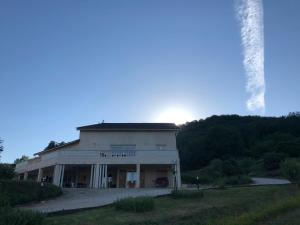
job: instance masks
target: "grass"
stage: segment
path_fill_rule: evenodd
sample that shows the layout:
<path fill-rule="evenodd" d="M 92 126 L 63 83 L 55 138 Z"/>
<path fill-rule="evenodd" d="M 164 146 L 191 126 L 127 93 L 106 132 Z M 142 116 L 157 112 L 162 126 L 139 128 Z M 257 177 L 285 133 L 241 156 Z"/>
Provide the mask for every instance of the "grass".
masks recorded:
<path fill-rule="evenodd" d="M 110 206 L 64 215 L 46 217 L 46 225 L 65 225 L 69 224 L 76 225 L 133 225 L 230 225 L 274 224 L 268 222 L 273 220 L 275 225 L 295 225 L 300 224 L 300 219 L 296 216 L 300 209 L 300 189 L 295 185 L 286 185 L 282 186 L 269 186 L 233 188 L 222 190 L 204 190 L 202 198 L 174 198 L 171 196 L 163 197 L 154 199 L 155 207 L 153 211 L 138 213 L 115 210 L 114 206 Z M 292 219 L 292 223 L 286 223 L 290 215 Z"/>
<path fill-rule="evenodd" d="M 134 197 L 131 197 L 123 199 L 117 201 L 114 203 L 116 211 L 117 210 L 121 210 L 131 212 L 143 212 L 152 211 L 154 208 L 154 198 L 152 197 L 138 197 L 132 198 Z"/>
<path fill-rule="evenodd" d="M 171 196 L 171 197 L 175 199 L 186 198 L 202 198 L 204 196 L 203 191 L 191 190 L 193 191 L 180 190 L 176 190 L 178 191 L 172 191 Z"/>

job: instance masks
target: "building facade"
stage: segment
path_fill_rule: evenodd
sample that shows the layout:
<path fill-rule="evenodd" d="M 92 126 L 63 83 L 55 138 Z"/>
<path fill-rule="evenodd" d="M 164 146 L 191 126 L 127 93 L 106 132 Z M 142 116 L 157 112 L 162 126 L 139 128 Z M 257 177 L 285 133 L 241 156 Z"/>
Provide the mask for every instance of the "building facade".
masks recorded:
<path fill-rule="evenodd" d="M 167 123 L 100 123 L 92 125 L 79 127 L 80 135 L 79 139 L 51 149 L 44 150 L 35 154 L 36 157 L 16 165 L 16 171 L 19 175 L 19 179 L 28 179 L 52 183 L 58 186 L 65 187 L 116 188 L 181 187 L 180 170 L 180 163 L 178 151 L 176 147 L 176 135 L 178 128 L 175 124 Z"/>

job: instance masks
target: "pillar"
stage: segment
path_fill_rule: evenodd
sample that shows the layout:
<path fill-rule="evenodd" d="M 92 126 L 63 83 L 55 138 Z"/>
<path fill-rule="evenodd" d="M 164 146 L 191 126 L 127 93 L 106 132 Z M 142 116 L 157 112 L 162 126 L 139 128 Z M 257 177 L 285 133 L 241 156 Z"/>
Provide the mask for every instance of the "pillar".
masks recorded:
<path fill-rule="evenodd" d="M 28 171 L 24 172 L 24 180 L 27 180 L 28 178 L 28 172 L 26 172 Z"/>
<path fill-rule="evenodd" d="M 99 164 L 95 164 L 94 167 L 94 171 L 93 176 L 94 174 L 93 183 L 93 188 L 99 188 L 99 174 L 100 166 Z"/>
<path fill-rule="evenodd" d="M 140 164 L 136 164 L 136 181 L 135 188 L 140 188 Z"/>
<path fill-rule="evenodd" d="M 177 188 L 181 188 L 181 179 L 180 166 L 180 162 L 178 158 L 176 166 L 176 179 L 177 185 L 176 183 L 177 187 Z"/>
<path fill-rule="evenodd" d="M 56 166 L 55 164 L 54 173 L 53 184 L 61 187 L 63 183 L 64 171 L 64 165 L 57 164 Z"/>
<path fill-rule="evenodd" d="M 117 176 L 116 180 L 117 178 L 116 183 L 116 187 L 119 188 L 119 182 L 120 174 L 120 170 L 118 167 L 117 172 Z"/>
<path fill-rule="evenodd" d="M 90 176 L 90 182 L 89 187 L 92 188 L 93 188 L 94 174 L 94 166 L 92 163 L 91 167 Z"/>
<path fill-rule="evenodd" d="M 41 167 L 40 169 L 39 167 L 38 172 L 37 182 L 41 182 L 42 181 L 43 171 Z"/>

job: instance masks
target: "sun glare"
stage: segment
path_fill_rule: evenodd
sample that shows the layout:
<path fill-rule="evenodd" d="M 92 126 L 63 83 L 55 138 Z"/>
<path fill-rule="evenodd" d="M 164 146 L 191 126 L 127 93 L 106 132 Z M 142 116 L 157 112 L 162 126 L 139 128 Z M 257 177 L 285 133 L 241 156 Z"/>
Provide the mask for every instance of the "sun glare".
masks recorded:
<path fill-rule="evenodd" d="M 195 117 L 188 111 L 182 108 L 169 108 L 162 112 L 156 119 L 157 122 L 169 122 L 177 124 L 183 124 L 189 121 L 191 121 L 195 119 Z"/>

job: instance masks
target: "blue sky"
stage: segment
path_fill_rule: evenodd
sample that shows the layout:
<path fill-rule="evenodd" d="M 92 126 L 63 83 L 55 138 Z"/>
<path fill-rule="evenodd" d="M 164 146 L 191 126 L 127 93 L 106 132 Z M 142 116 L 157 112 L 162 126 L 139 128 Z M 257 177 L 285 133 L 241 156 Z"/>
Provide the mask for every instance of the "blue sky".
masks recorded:
<path fill-rule="evenodd" d="M 68 141 L 78 138 L 77 126 L 102 122 L 155 122 L 167 117 L 168 113 L 177 113 L 183 111 L 182 117 L 198 119 L 207 117 L 214 114 L 254 114 L 247 110 L 246 103 L 249 96 L 245 89 L 246 77 L 242 63 L 243 59 L 239 24 L 236 18 L 233 0 L 169 1 L 165 0 L 93 1 L 3 1 L 0 5 L 0 136 L 4 141 L 5 150 L 2 155 L 2 161 L 11 162 L 22 154 L 31 155 L 45 147 L 50 140 L 61 141 Z M 270 116 L 284 115 L 291 111 L 299 111 L 300 79 L 300 22 L 300 0 L 264 0 L 264 11 L 266 102 L 265 115 Z"/>

